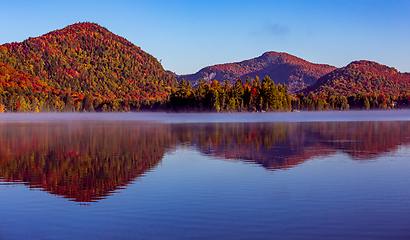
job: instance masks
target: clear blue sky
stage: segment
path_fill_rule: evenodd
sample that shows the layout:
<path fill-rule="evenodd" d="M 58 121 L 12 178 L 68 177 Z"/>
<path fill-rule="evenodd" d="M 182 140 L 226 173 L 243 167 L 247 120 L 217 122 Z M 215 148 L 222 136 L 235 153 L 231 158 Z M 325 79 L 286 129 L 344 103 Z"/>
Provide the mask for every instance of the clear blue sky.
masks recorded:
<path fill-rule="evenodd" d="M 116 34 L 122 36 L 163 62 L 165 69 L 181 74 L 195 73 L 203 67 L 219 63 L 234 62 L 256 57 L 267 51 L 286 52 L 312 62 L 328 64 L 341 67 L 355 60 L 372 60 L 398 69 L 403 72 L 410 72 L 410 0 L 328 1 L 291 0 L 283 1 L 242 0 L 230 1 L 184 1 L 180 0 L 168 1 L 153 0 L 129 1 L 85 1 L 70 0 L 52 1 L 5 0 L 0 2 L 0 44 L 23 41 L 29 37 L 35 37 L 77 22 L 95 22 Z"/>

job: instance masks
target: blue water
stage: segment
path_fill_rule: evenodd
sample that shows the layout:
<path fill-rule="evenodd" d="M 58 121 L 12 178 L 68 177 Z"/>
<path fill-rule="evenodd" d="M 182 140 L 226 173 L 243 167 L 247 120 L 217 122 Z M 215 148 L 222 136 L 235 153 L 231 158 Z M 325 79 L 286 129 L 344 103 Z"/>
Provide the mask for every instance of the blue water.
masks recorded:
<path fill-rule="evenodd" d="M 205 123 L 206 118 L 203 114 L 171 115 L 170 119 L 162 119 L 164 114 L 115 114 L 106 119 L 94 114 L 74 114 L 63 118 L 59 114 L 39 115 L 22 115 L 25 121 L 14 121 L 18 114 L 1 118 L 0 133 L 0 239 L 395 239 L 410 239 L 410 122 L 402 120 L 408 118 L 408 111 L 386 111 L 390 117 L 400 115 L 396 121 L 378 121 L 373 115 L 365 116 L 360 111 L 358 119 L 373 118 L 365 121 L 342 121 L 341 113 L 326 113 L 326 119 L 315 121 L 322 113 L 310 118 L 315 113 L 304 113 L 304 122 L 268 122 L 262 115 L 235 114 L 218 116 L 218 123 Z M 280 118 L 274 114 L 265 114 L 271 118 Z M 243 118 L 250 118 L 250 123 L 243 122 Z"/>

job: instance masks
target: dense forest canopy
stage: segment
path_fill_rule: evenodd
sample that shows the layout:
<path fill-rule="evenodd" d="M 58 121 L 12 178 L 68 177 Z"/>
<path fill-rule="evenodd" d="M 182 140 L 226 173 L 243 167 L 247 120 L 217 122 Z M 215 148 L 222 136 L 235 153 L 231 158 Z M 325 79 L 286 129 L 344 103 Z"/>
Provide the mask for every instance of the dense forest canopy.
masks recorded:
<path fill-rule="evenodd" d="M 291 110 L 291 96 L 287 93 L 287 89 L 286 85 L 276 85 L 267 75 L 261 82 L 257 76 L 251 81 L 248 77 L 244 83 L 240 78 L 231 86 L 229 81 L 226 81 L 222 87 L 221 83 L 215 80 L 210 84 L 202 80 L 199 81 L 197 89 L 192 88 L 190 82 L 182 79 L 175 91 L 171 94 L 170 103 L 173 110 L 180 111 L 194 110 L 195 111 L 244 111 L 286 111 Z"/>
<path fill-rule="evenodd" d="M 54 31 L 39 37 L 28 39 L 20 43 L 3 44 L 0 48 L 0 60 L 14 68 L 36 77 L 39 81 L 47 83 L 50 87 L 68 94 L 79 96 L 72 103 L 72 109 L 77 111 L 99 109 L 110 111 L 126 110 L 138 108 L 142 105 L 153 105 L 157 103 L 163 103 L 168 100 L 171 89 L 176 83 L 176 79 L 165 71 L 158 60 L 125 39 L 110 32 L 105 28 L 93 23 L 77 23 L 63 29 Z M 59 98 L 61 102 L 60 106 L 56 108 L 47 102 L 43 104 L 46 108 L 40 110 L 59 111 L 64 109 L 67 102 Z M 18 96 L 31 104 L 33 100 L 26 96 Z M 10 111 L 20 110 L 15 105 Z"/>

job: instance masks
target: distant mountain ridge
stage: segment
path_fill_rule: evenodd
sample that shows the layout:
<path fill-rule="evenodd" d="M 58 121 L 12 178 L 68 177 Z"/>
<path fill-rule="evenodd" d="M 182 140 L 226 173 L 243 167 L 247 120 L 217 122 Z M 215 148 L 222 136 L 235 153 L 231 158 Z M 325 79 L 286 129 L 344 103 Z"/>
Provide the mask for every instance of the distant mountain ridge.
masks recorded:
<path fill-rule="evenodd" d="M 204 79 L 206 81 L 210 81 L 214 79 L 220 82 L 224 82 L 226 80 L 233 82 L 240 78 L 244 80 L 248 77 L 253 78 L 257 76 L 261 78 L 268 76 L 276 83 L 286 84 L 290 92 L 295 92 L 313 84 L 322 76 L 336 69 L 336 67 L 324 64 L 315 64 L 286 53 L 270 51 L 265 53 L 259 57 L 239 62 L 213 65 L 203 68 L 195 74 L 183 75 L 177 76 L 178 80 L 185 79 L 195 84 L 200 78 Z"/>
<path fill-rule="evenodd" d="M 371 61 L 363 60 L 360 61 L 354 61 L 344 67 L 335 70 L 321 77 L 316 83 L 301 91 L 305 93 L 324 94 L 330 93 L 334 95 L 342 95 L 347 96 L 355 94 L 381 94 L 397 95 L 410 94 L 410 73 L 402 73 L 394 68 Z"/>

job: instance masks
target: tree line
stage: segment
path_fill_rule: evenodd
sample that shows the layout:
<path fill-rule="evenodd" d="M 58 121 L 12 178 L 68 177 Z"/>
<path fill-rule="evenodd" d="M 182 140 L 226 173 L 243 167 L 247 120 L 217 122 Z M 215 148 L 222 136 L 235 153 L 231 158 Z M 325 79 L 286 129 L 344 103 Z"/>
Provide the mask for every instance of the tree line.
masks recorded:
<path fill-rule="evenodd" d="M 172 89 L 168 109 L 175 111 L 204 111 L 229 112 L 252 111 L 250 112 L 305 110 L 311 111 L 324 110 L 347 110 L 351 109 L 360 110 L 404 108 L 410 106 L 410 94 L 404 94 L 395 96 L 382 93 L 362 94 L 351 94 L 347 96 L 340 95 L 336 95 L 331 92 L 324 94 L 320 93 L 316 94 L 312 92 L 306 95 L 304 93 L 292 94 L 288 94 L 288 92 L 286 84 L 276 84 L 267 76 L 261 81 L 257 76 L 251 80 L 249 76 L 244 83 L 240 78 L 233 84 L 226 80 L 223 86 L 219 81 L 206 82 L 202 79 L 199 80 L 197 88 L 193 88 L 190 82 L 182 79 L 176 89 Z"/>
<path fill-rule="evenodd" d="M 347 96 L 339 95 L 334 95 L 331 91 L 326 94 L 319 94 L 309 93 L 307 96 L 302 93 L 297 94 L 292 100 L 292 108 L 299 110 L 338 110 L 379 110 L 410 108 L 410 94 L 392 95 L 381 93 L 376 93 L 366 94 L 362 93 L 356 94 L 351 94 Z"/>
<path fill-rule="evenodd" d="M 61 91 L 51 87 L 46 83 L 39 84 L 21 72 L 10 79 L 0 75 L 0 112 L 123 112 L 145 110 L 155 111 L 200 112 L 204 111 L 215 112 L 252 112 L 304 110 L 309 111 L 332 110 L 360 110 L 406 108 L 410 105 L 410 94 L 390 95 L 382 93 L 340 95 L 336 95 L 330 91 L 326 94 L 322 93 L 308 93 L 289 94 L 286 84 L 276 84 L 267 76 L 261 80 L 257 77 L 252 79 L 248 78 L 243 82 L 240 78 L 232 85 L 228 80 L 223 84 L 215 80 L 208 82 L 201 79 L 196 88 L 192 87 L 190 82 L 182 79 L 176 87 L 172 87 L 168 97 L 155 99 L 120 98 L 106 99 L 101 98 L 89 92 L 82 94 L 65 91 Z"/>
<path fill-rule="evenodd" d="M 280 84 L 276 85 L 267 75 L 262 81 L 257 77 L 251 80 L 249 77 L 244 82 L 239 78 L 232 86 L 227 79 L 223 85 L 219 82 L 215 80 L 211 82 L 206 82 L 202 79 L 199 80 L 197 89 L 191 87 L 191 83 L 182 79 L 176 89 L 172 90 L 169 103 L 169 109 L 176 111 L 211 111 L 222 112 L 245 111 L 288 111 L 292 109 L 291 95 L 287 94 L 287 88 L 285 84 Z"/>

